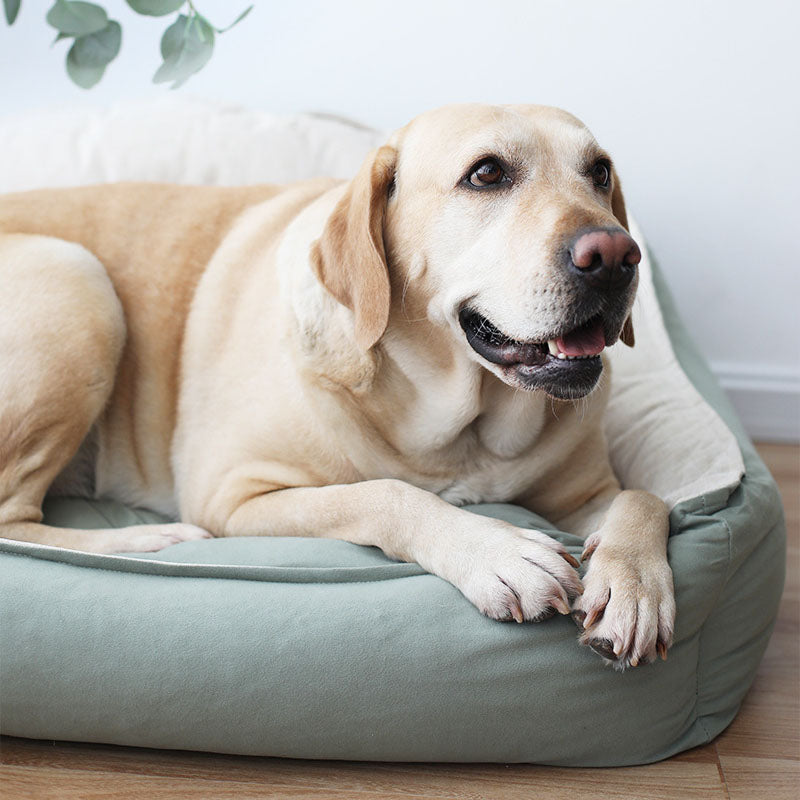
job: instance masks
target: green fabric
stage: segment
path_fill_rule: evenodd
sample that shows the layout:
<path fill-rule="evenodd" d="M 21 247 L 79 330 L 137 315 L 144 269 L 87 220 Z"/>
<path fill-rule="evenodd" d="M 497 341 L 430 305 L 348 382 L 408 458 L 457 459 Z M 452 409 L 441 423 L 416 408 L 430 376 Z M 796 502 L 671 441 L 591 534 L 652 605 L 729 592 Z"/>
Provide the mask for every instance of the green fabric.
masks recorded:
<path fill-rule="evenodd" d="M 676 642 L 667 661 L 618 673 L 605 666 L 597 655 L 577 645 L 574 623 L 560 616 L 539 624 L 501 624 L 483 617 L 453 586 L 413 565 L 391 562 L 378 550 L 325 539 L 260 538 L 187 542 L 146 557 L 98 556 L 4 541 L 0 547 L 0 730 L 18 736 L 291 757 L 396 760 L 535 762 L 561 765 L 608 766 L 650 762 L 711 740 L 731 721 L 756 671 L 775 618 L 784 576 L 785 531 L 777 489 L 684 330 L 656 270 L 657 286 L 668 329 L 684 370 L 739 437 L 748 473 L 738 488 L 693 499 L 672 511 L 669 550 L 678 604 Z M 47 501 L 46 520 L 52 523 L 95 528 L 156 520 L 158 515 L 106 502 L 61 499 Z M 488 504 L 471 510 L 552 532 L 577 555 L 581 543 L 519 507 Z"/>

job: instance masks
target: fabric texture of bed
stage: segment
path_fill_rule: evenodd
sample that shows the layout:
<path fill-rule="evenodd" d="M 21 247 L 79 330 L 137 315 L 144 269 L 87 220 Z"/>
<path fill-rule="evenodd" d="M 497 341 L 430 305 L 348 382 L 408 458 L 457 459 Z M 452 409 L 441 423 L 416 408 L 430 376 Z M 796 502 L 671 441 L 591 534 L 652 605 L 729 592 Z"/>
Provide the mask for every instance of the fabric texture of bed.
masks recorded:
<path fill-rule="evenodd" d="M 645 258 L 635 314 L 637 348 L 613 350 L 614 385 L 607 429 L 616 468 L 625 486 L 647 488 L 665 498 L 671 507 L 669 551 L 678 604 L 676 640 L 667 661 L 618 673 L 577 643 L 573 621 L 560 616 L 539 624 L 513 625 L 486 620 L 453 586 L 411 564 L 392 562 L 376 549 L 313 538 L 253 538 L 187 542 L 148 556 L 100 556 L 0 540 L 0 731 L 19 736 L 290 757 L 430 761 L 490 761 L 605 766 L 651 762 L 712 739 L 732 720 L 752 680 L 771 632 L 783 584 L 785 533 L 778 491 L 682 325 L 658 269 Z M 80 154 L 78 182 L 138 177 L 200 182 L 250 182 L 287 179 L 246 152 L 266 140 L 276 164 L 282 151 L 300 165 L 294 177 L 317 173 L 352 174 L 378 134 L 331 119 L 268 117 L 197 105 L 178 109 L 127 110 L 62 117 L 67 151 Z M 119 526 L 160 517 L 104 500 L 49 499 L 45 521 L 81 527 Z M 52 130 L 53 118 L 0 119 L 0 173 L 0 191 L 48 185 L 47 169 L 13 160 L 14 130 Z M 515 506 L 487 505 L 471 509 L 550 532 L 578 555 L 581 541 Z M 142 147 L 142 139 L 169 118 L 187 143 L 182 171 L 173 175 L 175 152 Z M 220 151 L 210 163 L 192 142 L 221 130 L 220 142 L 233 140 L 246 154 Z M 131 148 L 115 142 L 112 154 L 105 134 L 116 125 L 125 129 Z M 137 138 L 120 120 L 139 124 Z"/>

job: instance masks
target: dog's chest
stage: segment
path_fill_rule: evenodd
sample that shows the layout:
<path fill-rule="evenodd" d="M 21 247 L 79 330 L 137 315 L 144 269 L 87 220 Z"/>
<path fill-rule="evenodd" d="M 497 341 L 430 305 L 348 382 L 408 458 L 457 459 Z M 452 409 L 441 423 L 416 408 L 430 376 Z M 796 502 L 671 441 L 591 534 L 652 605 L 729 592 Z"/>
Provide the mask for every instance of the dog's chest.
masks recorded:
<path fill-rule="evenodd" d="M 431 423 L 418 429 L 413 456 L 405 461 L 410 473 L 405 476 L 406 480 L 433 492 L 454 505 L 488 502 L 507 502 L 523 494 L 536 479 L 536 444 L 545 418 L 538 403 L 522 403 L 519 398 L 515 404 L 493 406 L 491 412 L 483 412 L 467 425 L 457 429 L 443 420 L 440 429 Z"/>
<path fill-rule="evenodd" d="M 519 496 L 528 486 L 530 479 L 523 469 L 505 469 L 489 468 L 458 479 L 436 492 L 441 498 L 450 503 L 457 506 L 469 504 L 496 502 L 508 502 Z"/>

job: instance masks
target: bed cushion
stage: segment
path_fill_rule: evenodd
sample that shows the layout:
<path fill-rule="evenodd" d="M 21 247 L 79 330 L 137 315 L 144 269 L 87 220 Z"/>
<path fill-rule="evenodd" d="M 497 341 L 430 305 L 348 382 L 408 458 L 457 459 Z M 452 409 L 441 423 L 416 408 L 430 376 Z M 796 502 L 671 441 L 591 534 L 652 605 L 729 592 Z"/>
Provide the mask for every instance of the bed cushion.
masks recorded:
<path fill-rule="evenodd" d="M 783 584 L 785 532 L 777 489 L 678 318 L 658 269 L 645 257 L 635 315 L 637 348 L 613 351 L 614 387 L 607 428 L 615 466 L 625 485 L 657 491 L 671 506 L 669 556 L 675 579 L 677 606 L 676 641 L 667 661 L 618 673 L 576 642 L 575 624 L 563 616 L 535 624 L 502 624 L 483 617 L 453 586 L 413 565 L 390 561 L 378 549 L 313 538 L 252 538 L 188 542 L 145 556 L 101 556 L 0 540 L 0 730 L 19 736 L 260 755 L 345 759 L 532 762 L 563 765 L 606 766 L 651 762 L 712 739 L 732 720 L 752 680 L 772 629 Z M 100 500 L 48 499 L 46 521 L 78 527 L 105 527 L 159 519 L 154 513 Z M 363 151 L 379 137 L 341 123 L 304 117 L 320 154 Z M 517 506 L 484 504 L 471 510 L 550 532 L 578 555 L 581 542 Z M 84 175 L 107 177 L 132 177 L 106 151 L 87 160 Z M 237 142 L 263 135 L 270 119 L 242 111 Z M 201 117 L 212 130 L 218 109 L 192 107 L 194 129 Z M 198 180 L 191 168 L 173 179 Z M 107 148 L 107 139 L 95 131 L 97 148 Z M 93 125 L 113 124 L 113 113 Z M 217 166 L 205 167 L 215 181 Z"/>

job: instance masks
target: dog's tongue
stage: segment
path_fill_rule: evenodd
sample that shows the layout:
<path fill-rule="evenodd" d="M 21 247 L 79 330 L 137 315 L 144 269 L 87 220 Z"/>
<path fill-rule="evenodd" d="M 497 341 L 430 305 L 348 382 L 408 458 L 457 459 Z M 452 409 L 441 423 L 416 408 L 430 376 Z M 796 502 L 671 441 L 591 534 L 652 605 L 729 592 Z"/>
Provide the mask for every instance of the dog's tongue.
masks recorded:
<path fill-rule="evenodd" d="M 602 323 L 598 320 L 589 322 L 557 339 L 557 345 L 560 351 L 568 356 L 594 356 L 602 352 L 606 344 Z"/>

